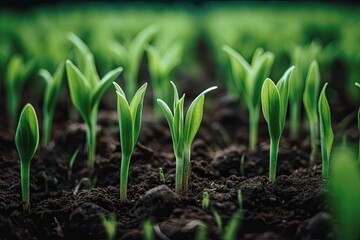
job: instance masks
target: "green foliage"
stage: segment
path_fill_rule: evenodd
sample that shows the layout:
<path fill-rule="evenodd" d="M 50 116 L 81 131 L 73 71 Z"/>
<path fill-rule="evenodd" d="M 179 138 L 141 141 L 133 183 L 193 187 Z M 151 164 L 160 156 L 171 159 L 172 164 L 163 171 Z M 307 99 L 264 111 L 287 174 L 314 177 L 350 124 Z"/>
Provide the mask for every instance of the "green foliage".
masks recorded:
<path fill-rule="evenodd" d="M 148 46 L 146 49 L 148 57 L 148 66 L 151 79 L 153 87 L 153 97 L 155 103 L 157 98 L 163 99 L 164 103 L 170 104 L 171 102 L 170 87 L 168 83 L 171 79 L 171 75 L 174 70 L 181 62 L 183 50 L 182 44 L 176 42 L 171 45 L 162 56 L 161 53 L 158 49 L 152 46 Z M 162 117 L 161 111 L 157 104 L 154 105 L 155 116 L 159 119 Z"/>
<path fill-rule="evenodd" d="M 88 167 L 93 168 L 95 159 L 96 139 L 96 121 L 99 103 L 103 95 L 108 88 L 116 79 L 122 71 L 121 67 L 115 69 L 106 74 L 99 82 L 94 76 L 97 76 L 96 70 L 94 65 L 91 65 L 90 59 L 87 66 L 92 66 L 89 71 L 94 74 L 88 74 L 89 78 L 83 73 L 69 60 L 66 60 L 66 66 L 68 83 L 71 99 L 75 107 L 85 122 L 87 129 L 88 162 Z"/>
<path fill-rule="evenodd" d="M 195 238 L 197 240 L 206 240 L 207 232 L 207 227 L 204 223 L 200 223 L 197 228 L 197 230 Z"/>
<path fill-rule="evenodd" d="M 306 80 L 304 92 L 303 97 L 303 101 L 308 118 L 310 129 L 310 138 L 311 146 L 310 161 L 310 165 L 313 165 L 314 163 L 317 152 L 318 125 L 318 110 L 317 106 L 319 93 L 320 75 L 319 68 L 317 61 L 313 61 L 310 65 L 308 73 Z"/>
<path fill-rule="evenodd" d="M 165 176 L 162 168 L 160 166 L 159 171 L 159 180 L 161 184 L 165 184 Z"/>
<path fill-rule="evenodd" d="M 344 147 L 339 147 L 333 152 L 332 159 L 333 164 L 331 170 L 330 186 L 329 188 L 331 196 L 330 201 L 331 205 L 331 209 L 333 209 L 337 221 L 335 228 L 337 235 L 337 239 L 348 240 L 352 240 L 359 239 L 360 233 L 358 226 L 360 225 L 360 207 L 359 203 L 360 199 L 360 191 L 358 186 L 360 185 L 360 175 L 358 166 L 356 162 L 356 155 L 351 149 Z"/>
<path fill-rule="evenodd" d="M 329 169 L 330 163 L 329 165 L 331 151 L 334 137 L 331 125 L 331 114 L 329 105 L 326 96 L 326 92 L 327 82 L 323 87 L 322 91 L 321 91 L 318 103 L 318 107 L 320 126 L 321 153 L 322 155 L 322 174 L 324 178 L 328 178 L 329 174 Z"/>
<path fill-rule="evenodd" d="M 144 50 L 146 46 L 156 33 L 158 30 L 157 26 L 152 25 L 145 28 L 138 33 L 133 39 L 128 47 L 125 46 L 119 42 L 115 42 L 111 45 L 111 49 L 116 57 L 116 62 L 120 65 L 124 67 L 124 75 L 126 86 L 126 94 L 131 97 L 133 96 L 137 88 L 138 74 Z"/>
<path fill-rule="evenodd" d="M 99 216 L 101 221 L 108 240 L 112 240 L 116 239 L 117 229 L 117 225 L 118 225 L 117 221 L 116 216 L 114 213 L 110 213 L 107 219 L 104 214 L 100 214 L 100 216 Z"/>
<path fill-rule="evenodd" d="M 144 221 L 143 226 L 143 240 L 153 240 L 155 239 L 153 223 L 150 219 L 148 219 Z"/>
<path fill-rule="evenodd" d="M 63 79 L 64 65 L 62 62 L 57 68 L 53 76 L 45 69 L 39 69 L 39 75 L 42 76 L 45 81 L 46 87 L 43 102 L 43 133 L 42 135 L 43 139 L 42 144 L 45 148 L 48 146 L 51 135 L 53 118 L 54 113 L 57 100 L 61 89 L 62 79 Z"/>
<path fill-rule="evenodd" d="M 71 178 L 72 171 L 73 165 L 78 155 L 79 151 L 79 149 L 75 150 L 70 159 L 68 164 L 68 168 L 67 177 L 69 181 Z"/>
<path fill-rule="evenodd" d="M 207 210 L 209 205 L 209 196 L 208 192 L 203 192 L 202 197 L 202 209 Z"/>
<path fill-rule="evenodd" d="M 267 78 L 264 82 L 261 93 L 261 97 L 262 109 L 264 117 L 267 123 L 270 137 L 270 150 L 269 173 L 269 181 L 274 181 L 276 176 L 277 159 L 278 153 L 279 144 L 282 132 L 283 131 L 285 122 L 287 109 L 289 94 L 289 79 L 294 67 L 292 67 L 287 70 L 279 81 L 276 85 L 274 83 L 271 79 Z"/>
<path fill-rule="evenodd" d="M 176 158 L 176 178 L 175 187 L 178 194 L 185 196 L 188 190 L 188 184 L 190 173 L 190 165 L 191 145 L 202 121 L 204 100 L 205 98 L 205 94 L 217 88 L 218 87 L 211 87 L 205 90 L 195 98 L 189 107 L 185 117 L 183 108 L 185 95 L 184 95 L 179 99 L 178 91 L 174 83 L 171 82 L 174 94 L 173 111 L 163 100 L 159 99 L 157 101 L 168 123 L 172 137 L 174 153 Z"/>
<path fill-rule="evenodd" d="M 138 138 L 140 130 L 142 113 L 144 96 L 147 87 L 147 83 L 141 86 L 137 91 L 129 104 L 127 100 L 124 92 L 118 84 L 114 82 L 114 85 L 116 89 L 117 97 L 117 105 L 118 117 L 120 133 L 120 139 L 122 155 L 120 175 L 120 200 L 122 201 L 126 200 L 127 194 L 127 190 L 128 176 L 129 166 L 132 154 Z"/>
<path fill-rule="evenodd" d="M 21 113 L 16 131 L 15 140 L 15 144 L 20 157 L 21 179 L 22 196 L 23 206 L 24 211 L 28 211 L 30 207 L 30 199 L 29 195 L 30 191 L 29 185 L 30 173 L 30 164 L 33 157 L 38 147 L 39 141 L 39 129 L 37 117 L 35 110 L 31 104 L 27 104 L 23 109 Z"/>
<path fill-rule="evenodd" d="M 250 126 L 249 131 L 250 136 L 249 139 L 250 150 L 255 151 L 257 147 L 256 147 L 258 135 L 258 125 L 259 119 L 261 87 L 266 77 L 269 76 L 273 64 L 274 58 L 273 53 L 269 52 L 264 52 L 263 49 L 259 48 L 254 52 L 252 60 L 250 65 L 240 54 L 230 47 L 225 45 L 223 49 L 229 56 L 232 72 L 233 78 L 235 85 L 238 89 L 238 95 L 244 99 L 247 105 L 249 112 L 249 122 Z"/>
<path fill-rule="evenodd" d="M 357 117 L 358 129 L 360 132 L 360 106 L 357 113 Z M 358 157 L 358 164 L 360 164 L 360 140 L 359 138 L 359 142 Z M 357 82 L 354 84 L 359 88 L 360 88 L 360 84 Z"/>
<path fill-rule="evenodd" d="M 29 77 L 35 66 L 35 60 L 31 60 L 25 63 L 23 58 L 19 55 L 13 55 L 10 59 L 6 69 L 4 81 L 4 85 L 6 90 L 7 98 L 7 112 L 9 120 L 10 127 L 14 129 L 17 119 L 18 121 L 18 114 L 19 108 L 22 92 L 23 87 L 26 81 Z"/>

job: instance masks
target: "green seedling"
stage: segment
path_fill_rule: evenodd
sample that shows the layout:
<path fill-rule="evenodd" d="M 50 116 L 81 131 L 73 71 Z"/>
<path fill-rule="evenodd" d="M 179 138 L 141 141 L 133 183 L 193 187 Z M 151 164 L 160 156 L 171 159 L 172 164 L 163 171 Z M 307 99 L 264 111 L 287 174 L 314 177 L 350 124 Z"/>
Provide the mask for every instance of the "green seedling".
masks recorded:
<path fill-rule="evenodd" d="M 357 113 L 358 130 L 359 132 L 360 130 L 360 106 Z M 360 138 L 359 140 L 358 155 L 358 163 L 360 166 Z M 360 88 L 360 84 L 357 82 L 356 81 L 355 85 Z"/>
<path fill-rule="evenodd" d="M 289 79 L 294 67 L 292 67 L 287 70 L 279 81 L 275 86 L 274 82 L 271 79 L 267 78 L 264 82 L 261 93 L 261 97 L 262 109 L 264 117 L 267 123 L 270 137 L 270 150 L 269 173 L 269 181 L 272 182 L 275 180 L 276 176 L 277 159 L 278 155 L 279 145 L 280 140 L 284 127 L 286 116 L 288 103 L 289 93 Z"/>
<path fill-rule="evenodd" d="M 137 91 L 129 104 L 127 100 L 124 92 L 118 84 L 114 82 L 114 85 L 116 89 L 117 97 L 117 105 L 118 117 L 120 133 L 120 139 L 122 155 L 121 163 L 120 176 L 120 200 L 122 201 L 126 200 L 127 194 L 128 176 L 129 168 L 131 157 L 139 135 L 140 130 L 142 113 L 144 96 L 147 87 L 147 83 L 141 86 Z"/>
<path fill-rule="evenodd" d="M 117 229 L 117 222 L 116 215 L 113 213 L 111 213 L 107 219 L 104 214 L 100 214 L 100 216 L 99 216 L 103 226 L 104 230 L 106 234 L 107 240 L 112 240 L 116 239 Z"/>
<path fill-rule="evenodd" d="M 48 146 L 51 136 L 53 117 L 56 104 L 61 88 L 62 81 L 63 77 L 64 65 L 62 62 L 57 68 L 53 76 L 45 69 L 39 69 L 39 75 L 42 76 L 45 81 L 46 86 L 44 98 L 43 103 L 43 124 L 42 145 L 45 149 Z"/>
<path fill-rule="evenodd" d="M 239 170 L 240 176 L 245 176 L 244 169 L 245 156 L 246 155 L 242 154 L 240 160 L 240 166 Z"/>
<path fill-rule="evenodd" d="M 207 235 L 207 227 L 204 223 L 200 223 L 197 228 L 195 239 L 198 240 L 206 240 L 207 238 L 206 239 Z"/>
<path fill-rule="evenodd" d="M 93 170 L 95 158 L 96 142 L 96 133 L 97 117 L 98 109 L 101 98 L 112 82 L 116 80 L 116 79 L 122 71 L 121 67 L 115 69 L 106 74 L 99 82 L 96 78 L 88 78 L 69 60 L 66 61 L 66 66 L 68 82 L 71 99 L 75 107 L 80 114 L 84 121 L 86 125 L 87 129 L 86 135 L 87 139 L 88 155 L 88 166 Z M 97 71 L 94 68 L 93 71 Z"/>
<path fill-rule="evenodd" d="M 72 171 L 74 163 L 78 155 L 79 151 L 79 149 L 75 150 L 70 159 L 68 164 L 68 168 L 67 177 L 69 181 L 71 178 Z"/>
<path fill-rule="evenodd" d="M 45 194 L 48 193 L 48 183 L 49 179 L 45 171 L 41 171 L 40 174 L 40 175 L 44 180 L 44 190 Z"/>
<path fill-rule="evenodd" d="M 144 50 L 146 46 L 153 37 L 158 30 L 158 27 L 152 25 L 140 31 L 133 39 L 127 49 L 123 44 L 116 42 L 111 45 L 111 49 L 116 56 L 116 60 L 118 64 L 124 67 L 124 75 L 125 81 L 126 93 L 129 97 L 133 96 L 137 88 L 138 74 L 143 54 L 145 50 Z"/>
<path fill-rule="evenodd" d="M 162 168 L 160 166 L 159 171 L 159 180 L 161 184 L 165 184 L 165 176 Z"/>
<path fill-rule="evenodd" d="M 30 164 L 33 157 L 38 147 L 39 141 L 39 129 L 37 117 L 35 110 L 31 104 L 27 104 L 23 109 L 20 116 L 18 125 L 16 131 L 15 140 L 15 144 L 20 158 L 21 180 L 22 197 L 23 207 L 23 211 L 29 211 L 30 207 L 30 190 L 29 186 L 30 174 Z"/>
<path fill-rule="evenodd" d="M 146 240 L 153 240 L 155 239 L 154 232 L 153 222 L 149 219 L 148 219 L 144 221 L 143 226 L 143 239 Z"/>
<path fill-rule="evenodd" d="M 223 46 L 223 50 L 228 54 L 230 60 L 233 77 L 235 85 L 238 89 L 238 93 L 245 101 L 249 111 L 249 146 L 251 151 L 255 151 L 257 148 L 258 129 L 259 119 L 260 105 L 261 87 L 265 78 L 269 76 L 274 60 L 274 54 L 270 52 L 264 52 L 263 49 L 259 48 L 254 52 L 251 65 L 236 51 L 228 46 Z"/>
<path fill-rule="evenodd" d="M 159 119 L 163 116 L 160 109 L 156 103 L 157 99 L 158 98 L 162 99 L 165 103 L 170 104 L 172 99 L 170 94 L 171 90 L 168 82 L 170 81 L 172 73 L 177 66 L 181 63 L 182 53 L 183 46 L 178 42 L 176 42 L 170 46 L 166 52 L 162 56 L 158 49 L 152 46 L 148 46 L 146 50 L 147 52 L 149 64 L 149 71 L 153 87 L 154 108 L 154 112 L 157 119 Z"/>
<path fill-rule="evenodd" d="M 26 81 L 29 77 L 35 65 L 35 61 L 31 60 L 25 63 L 23 59 L 20 55 L 15 55 L 10 58 L 6 71 L 4 81 L 4 85 L 6 90 L 7 98 L 7 115 L 8 113 L 10 127 L 13 129 L 18 119 L 18 114 L 19 108 L 22 92 L 23 87 Z"/>
<path fill-rule="evenodd" d="M 163 100 L 159 99 L 157 101 L 168 123 L 173 143 L 173 148 L 176 160 L 176 171 L 175 188 L 176 192 L 182 196 L 186 196 L 188 191 L 189 178 L 190 174 L 191 145 L 200 126 L 202 119 L 205 94 L 217 88 L 218 87 L 211 87 L 205 90 L 196 97 L 189 107 L 185 117 L 183 106 L 184 104 L 185 94 L 179 99 L 178 91 L 174 83 L 172 82 L 174 96 L 173 105 L 173 110 L 171 110 L 167 104 Z"/>
<path fill-rule="evenodd" d="M 207 210 L 209 205 L 209 196 L 208 192 L 203 192 L 202 197 L 202 209 Z"/>
<path fill-rule="evenodd" d="M 308 73 L 306 80 L 303 98 L 305 108 L 308 118 L 310 130 L 310 139 L 311 145 L 310 162 L 310 166 L 313 166 L 316 157 L 317 151 L 318 126 L 318 110 L 317 106 L 319 93 L 320 75 L 318 63 L 314 60 L 310 65 Z"/>
<path fill-rule="evenodd" d="M 214 218 L 216 224 L 219 231 L 222 232 L 223 230 L 223 225 L 221 217 L 219 213 L 214 209 L 212 211 Z"/>
<path fill-rule="evenodd" d="M 331 114 L 329 105 L 326 96 L 326 92 L 327 82 L 323 87 L 322 91 L 321 91 L 318 103 L 318 107 L 320 127 L 321 154 L 322 156 L 322 175 L 325 179 L 329 177 L 329 169 L 330 163 L 329 165 L 331 151 L 334 137 L 331 125 Z"/>
<path fill-rule="evenodd" d="M 293 73 L 291 77 L 291 83 L 289 96 L 290 110 L 290 134 L 291 138 L 296 139 L 298 136 L 300 127 L 301 119 L 301 105 L 305 87 L 306 79 L 308 72 L 309 67 L 312 61 L 317 58 L 321 50 L 321 46 L 316 42 L 312 42 L 311 44 L 304 46 L 297 46 L 291 54 L 291 61 L 295 68 Z"/>
<path fill-rule="evenodd" d="M 359 239 L 360 233 L 359 229 L 360 223 L 360 207 L 359 203 L 360 199 L 360 191 L 358 186 L 360 185 L 360 175 L 358 166 L 356 162 L 356 154 L 351 149 L 344 147 L 339 147 L 334 150 L 334 154 L 332 156 L 332 162 L 333 164 L 331 169 L 330 186 L 330 198 L 331 208 L 337 220 L 335 227 L 337 239 L 346 240 L 352 240 Z"/>

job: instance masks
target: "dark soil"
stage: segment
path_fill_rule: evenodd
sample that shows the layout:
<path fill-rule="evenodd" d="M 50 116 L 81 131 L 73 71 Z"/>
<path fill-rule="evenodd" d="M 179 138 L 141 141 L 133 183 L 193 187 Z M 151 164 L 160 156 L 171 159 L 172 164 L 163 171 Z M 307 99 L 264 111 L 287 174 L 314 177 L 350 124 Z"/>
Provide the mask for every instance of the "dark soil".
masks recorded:
<path fill-rule="evenodd" d="M 278 164 L 277 179 L 271 184 L 267 178 L 268 171 L 269 141 L 266 123 L 261 120 L 258 151 L 248 152 L 248 131 L 247 114 L 240 111 L 237 102 L 229 97 L 224 97 L 224 91 L 220 90 L 207 98 L 203 121 L 192 148 L 190 189 L 187 197 L 181 198 L 174 193 L 175 171 L 175 160 L 172 151 L 171 137 L 166 122 L 155 122 L 147 109 L 151 109 L 151 99 L 147 99 L 140 136 L 132 158 L 129 175 L 128 202 L 119 202 L 119 168 L 121 160 L 118 125 L 116 111 L 100 111 L 98 122 L 98 138 L 96 162 L 94 171 L 91 175 L 86 167 L 85 138 L 85 129 L 83 123 L 67 121 L 67 115 L 56 114 L 54 129 L 54 140 L 49 149 L 38 151 L 31 164 L 31 210 L 28 214 L 22 211 L 19 168 L 19 159 L 14 145 L 13 132 L 4 127 L 0 127 L 0 239 L 104 239 L 106 236 L 100 221 L 99 215 L 115 212 L 118 223 L 117 239 L 142 239 L 142 223 L 147 219 L 152 219 L 155 225 L 157 239 L 161 239 L 162 234 L 171 239 L 194 239 L 199 220 L 207 225 L 207 239 L 222 239 L 222 234 L 217 227 L 213 214 L 213 209 L 220 213 L 224 227 L 238 207 L 236 194 L 238 189 L 242 190 L 244 201 L 244 215 L 237 239 L 332 239 L 333 234 L 331 229 L 332 217 L 327 212 L 325 184 L 322 179 L 320 159 L 312 169 L 308 167 L 309 145 L 307 130 L 302 131 L 301 141 L 290 141 L 286 130 L 281 142 Z M 67 179 L 68 169 L 68 161 L 77 147 L 81 150 L 72 170 L 71 179 Z M 210 198 L 209 210 L 203 210 L 201 204 L 203 191 L 208 191 Z M 166 179 L 164 186 L 160 184 L 158 168 L 163 167 Z M 240 161 L 242 155 L 246 156 L 243 167 L 244 176 L 241 176 Z M 63 103 L 59 108 L 66 113 L 66 108 Z M 7 126 L 3 117 L 1 121 L 2 126 Z M 46 172 L 47 181 L 43 178 Z"/>

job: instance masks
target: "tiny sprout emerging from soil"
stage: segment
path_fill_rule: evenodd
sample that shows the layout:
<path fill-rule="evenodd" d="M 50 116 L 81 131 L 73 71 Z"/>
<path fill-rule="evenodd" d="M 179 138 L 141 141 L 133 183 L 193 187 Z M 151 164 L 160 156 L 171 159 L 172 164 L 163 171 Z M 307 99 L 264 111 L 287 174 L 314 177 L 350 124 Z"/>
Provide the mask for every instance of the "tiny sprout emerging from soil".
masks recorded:
<path fill-rule="evenodd" d="M 306 112 L 308 117 L 310 130 L 311 153 L 310 154 L 310 165 L 313 166 L 317 152 L 317 148 L 318 126 L 318 111 L 317 107 L 319 91 L 320 77 L 319 67 L 317 61 L 313 61 L 310 65 L 308 73 L 306 80 L 304 92 L 303 96 L 303 100 Z"/>
<path fill-rule="evenodd" d="M 197 240 L 206 240 L 207 232 L 207 227 L 204 223 L 200 223 L 197 228 L 197 230 L 195 238 Z"/>
<path fill-rule="evenodd" d="M 48 146 L 51 136 L 53 117 L 56 104 L 61 89 L 62 79 L 63 79 L 64 65 L 62 62 L 57 68 L 53 76 L 45 69 L 40 69 L 39 74 L 45 81 L 46 86 L 43 103 L 43 124 L 42 145 L 45 149 Z"/>
<path fill-rule="evenodd" d="M 320 94 L 320 95 L 318 103 L 318 108 L 320 124 L 320 138 L 321 144 L 322 166 L 322 175 L 324 178 L 328 178 L 329 174 L 329 168 L 330 164 L 329 163 L 332 146 L 334 137 L 331 125 L 331 114 L 329 105 L 326 96 L 326 90 L 327 84 L 326 82 Z"/>
<path fill-rule="evenodd" d="M 127 194 L 128 174 L 129 170 L 129 166 L 132 154 L 138 138 L 140 130 L 142 113 L 144 96 L 147 87 L 147 83 L 143 84 L 137 91 L 129 104 L 127 100 L 124 92 L 118 84 L 114 82 L 114 85 L 116 89 L 117 97 L 117 105 L 118 117 L 120 133 L 120 139 L 122 155 L 121 163 L 120 178 L 120 200 L 122 201 L 126 200 Z"/>
<path fill-rule="evenodd" d="M 265 78 L 269 76 L 274 60 L 274 54 L 270 52 L 264 52 L 264 50 L 260 48 L 256 49 L 253 55 L 251 65 L 236 51 L 228 46 L 224 45 L 223 49 L 228 55 L 230 60 L 233 78 L 238 89 L 239 96 L 244 99 L 249 110 L 249 146 L 251 151 L 255 151 L 257 148 L 258 129 L 260 106 L 261 87 Z"/>
<path fill-rule="evenodd" d="M 158 30 L 157 26 L 152 25 L 145 28 L 138 33 L 129 44 L 128 48 L 120 43 L 116 42 L 111 45 L 111 49 L 115 55 L 117 61 L 120 65 L 124 67 L 124 75 L 126 86 L 126 93 L 130 98 L 134 95 L 137 88 L 137 82 L 138 74 L 143 54 L 146 46 L 156 33 Z"/>
<path fill-rule="evenodd" d="M 30 164 L 33 157 L 38 147 L 39 141 L 39 129 L 37 117 L 35 110 L 31 104 L 27 104 L 23 109 L 21 113 L 16 131 L 15 139 L 15 143 L 20 159 L 21 179 L 22 197 L 23 207 L 24 211 L 28 211 L 30 207 L 30 196 L 29 198 L 30 190 L 29 186 L 30 174 Z"/>
<path fill-rule="evenodd" d="M 69 87 L 71 99 L 75 107 L 85 122 L 87 129 L 88 162 L 88 166 L 93 170 L 95 158 L 96 142 L 96 124 L 98 108 L 101 98 L 112 82 L 116 80 L 116 79 L 122 71 L 121 67 L 115 69 L 109 72 L 100 80 L 94 77 L 88 78 L 68 59 L 66 62 L 66 67 Z M 90 69 L 95 72 L 97 70 L 92 67 Z M 98 76 L 97 73 L 90 76 Z M 90 59 L 88 63 L 91 67 Z"/>
<path fill-rule="evenodd" d="M 359 107 L 357 115 L 358 129 L 359 132 L 360 130 L 360 107 Z M 360 164 L 360 138 L 359 140 L 358 155 L 358 164 Z M 360 88 L 360 84 L 357 82 L 356 81 L 355 85 Z"/>
<path fill-rule="evenodd" d="M 264 82 L 261 93 L 261 97 L 262 109 L 264 117 L 267 123 L 270 137 L 270 150 L 269 173 L 269 181 L 272 182 L 275 180 L 276 176 L 277 159 L 278 155 L 279 145 L 280 140 L 284 127 L 286 116 L 288 102 L 289 92 L 289 78 L 294 68 L 295 67 L 290 67 L 284 74 L 277 84 L 275 85 L 271 79 L 267 78 Z"/>
<path fill-rule="evenodd" d="M 244 166 L 245 156 L 246 155 L 242 154 L 240 160 L 240 166 L 239 173 L 240 171 L 240 176 L 245 176 L 244 170 Z"/>
<path fill-rule="evenodd" d="M 162 55 L 158 49 L 152 46 L 148 46 L 146 49 L 148 57 L 149 65 L 149 71 L 153 87 L 153 94 L 154 102 L 156 103 L 157 99 L 158 98 L 162 99 L 165 103 L 170 104 L 172 99 L 170 93 L 172 92 L 168 83 L 170 81 L 171 75 L 175 68 L 180 64 L 182 56 L 182 51 L 183 47 L 179 42 L 175 42 L 168 48 L 166 52 Z M 154 105 L 154 112 L 157 119 L 161 119 L 163 116 L 160 109 L 157 104 Z"/>
<path fill-rule="evenodd" d="M 111 213 L 107 219 L 104 214 L 100 214 L 100 216 L 99 216 L 101 221 L 108 240 L 113 240 L 116 238 L 117 230 L 117 222 L 116 215 L 113 213 Z"/>
<path fill-rule="evenodd" d="M 161 184 L 165 184 L 165 176 L 162 168 L 160 166 L 159 171 L 159 179 Z"/>
<path fill-rule="evenodd" d="M 155 238 L 154 233 L 153 222 L 149 219 L 148 219 L 144 221 L 143 226 L 143 240 L 154 240 Z"/>
<path fill-rule="evenodd" d="M 337 235 L 337 239 L 352 240 L 359 239 L 360 231 L 359 232 L 360 218 L 359 219 L 360 211 L 360 207 L 359 203 L 360 199 L 360 191 L 358 186 L 360 185 L 360 175 L 358 166 L 356 162 L 356 154 L 350 149 L 346 147 L 337 147 L 332 155 L 332 160 L 333 164 L 331 170 L 331 177 L 329 182 L 330 198 L 330 202 L 336 218 L 338 220 L 335 226 L 334 225 Z"/>
<path fill-rule="evenodd" d="M 6 89 L 7 101 L 7 112 L 8 114 L 10 127 L 13 129 L 15 126 L 18 119 L 18 114 L 21 97 L 22 93 L 22 89 L 25 83 L 32 71 L 35 65 L 35 60 L 31 60 L 25 63 L 23 59 L 20 55 L 15 55 L 10 58 L 6 71 L 4 80 L 4 84 Z"/>
<path fill-rule="evenodd" d="M 223 229 L 223 225 L 221 217 L 218 212 L 214 209 L 212 211 L 217 227 L 218 228 L 221 233 Z"/>
<path fill-rule="evenodd" d="M 207 210 L 209 205 L 209 196 L 208 192 L 203 192 L 202 197 L 202 209 Z"/>
<path fill-rule="evenodd" d="M 68 165 L 67 177 L 69 181 L 71 179 L 72 169 L 75 161 L 78 155 L 79 151 L 79 149 L 78 149 L 76 150 L 75 150 L 70 159 Z"/>
<path fill-rule="evenodd" d="M 217 88 L 218 87 L 211 87 L 205 90 L 196 97 L 189 107 L 185 117 L 183 108 L 185 96 L 184 94 L 179 100 L 178 92 L 175 83 L 171 82 L 174 94 L 173 111 L 163 100 L 159 99 L 157 101 L 168 123 L 173 143 L 173 148 L 176 159 L 176 171 L 175 188 L 176 192 L 182 196 L 186 196 L 188 191 L 189 178 L 190 174 L 191 145 L 200 126 L 202 119 L 205 94 Z"/>

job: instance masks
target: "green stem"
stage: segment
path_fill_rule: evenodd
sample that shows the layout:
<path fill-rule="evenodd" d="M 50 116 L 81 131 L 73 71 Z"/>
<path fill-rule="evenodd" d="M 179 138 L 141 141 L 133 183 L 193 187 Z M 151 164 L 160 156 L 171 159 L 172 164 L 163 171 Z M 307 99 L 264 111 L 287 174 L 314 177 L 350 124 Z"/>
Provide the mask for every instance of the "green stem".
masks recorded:
<path fill-rule="evenodd" d="M 43 148 L 47 148 L 49 143 L 52 130 L 52 124 L 53 116 L 53 112 L 48 112 L 44 111 L 43 124 L 43 144 L 42 142 Z"/>
<path fill-rule="evenodd" d="M 88 167 L 91 169 L 95 168 L 94 167 L 95 158 L 96 154 L 96 115 L 95 113 L 95 117 L 92 117 L 87 125 L 87 132 L 86 136 L 87 136 L 88 155 Z"/>
<path fill-rule="evenodd" d="M 29 198 L 30 190 L 29 182 L 30 178 L 30 160 L 28 164 L 23 163 L 22 159 L 21 161 L 20 167 L 21 169 L 21 184 L 22 194 L 23 210 L 25 211 L 29 211 L 30 207 L 30 196 Z"/>
<path fill-rule="evenodd" d="M 291 105 L 290 112 L 290 135 L 291 139 L 297 139 L 299 134 L 299 128 L 300 116 L 299 107 L 298 103 L 294 103 Z"/>
<path fill-rule="evenodd" d="M 127 197 L 127 193 L 128 177 L 129 167 L 131 155 L 130 153 L 130 156 L 126 156 L 122 155 L 121 163 L 120 176 L 120 201 L 125 201 Z"/>
<path fill-rule="evenodd" d="M 249 111 L 249 143 L 250 151 L 254 152 L 255 151 L 257 150 L 257 143 L 258 133 L 259 115 L 259 109 L 258 107 L 252 108 L 250 106 Z"/>
<path fill-rule="evenodd" d="M 15 130 L 17 121 L 18 115 L 19 102 L 19 98 L 17 95 L 13 90 L 9 90 L 8 95 L 8 114 L 10 122 L 10 128 Z"/>
<path fill-rule="evenodd" d="M 359 138 L 359 143 L 358 156 L 358 163 L 360 166 L 360 140 Z"/>
<path fill-rule="evenodd" d="M 175 190 L 177 194 L 182 195 L 183 195 L 183 179 L 184 161 L 184 157 L 180 154 L 181 155 L 176 154 L 176 169 L 175 186 Z"/>
<path fill-rule="evenodd" d="M 269 170 L 269 181 L 272 182 L 274 181 L 276 177 L 277 161 L 278 156 L 279 144 L 280 139 L 270 139 L 270 153 Z"/>
<path fill-rule="evenodd" d="M 311 146 L 310 161 L 310 167 L 314 166 L 316 156 L 317 152 L 317 123 L 316 121 L 314 122 L 310 122 L 310 138 Z"/>
<path fill-rule="evenodd" d="M 133 97 L 136 91 L 137 82 L 136 79 L 135 74 L 131 73 L 133 72 L 128 72 L 128 74 L 126 76 L 126 83 L 125 81 L 127 91 L 126 94 L 129 98 L 130 100 Z"/>
<path fill-rule="evenodd" d="M 184 158 L 183 173 L 182 182 L 183 180 L 182 189 L 182 196 L 186 196 L 188 192 L 189 185 L 190 171 L 191 150 L 191 147 L 189 147 L 185 146 L 184 153 Z"/>

